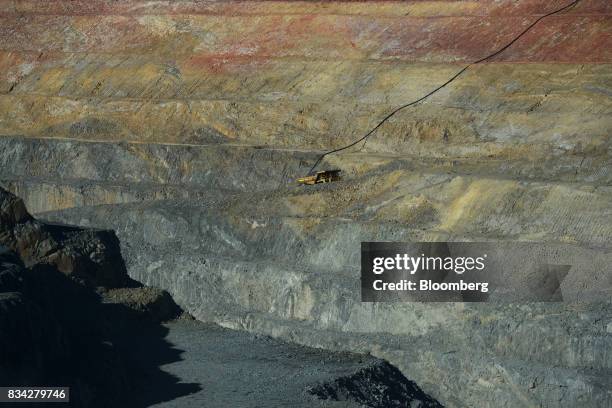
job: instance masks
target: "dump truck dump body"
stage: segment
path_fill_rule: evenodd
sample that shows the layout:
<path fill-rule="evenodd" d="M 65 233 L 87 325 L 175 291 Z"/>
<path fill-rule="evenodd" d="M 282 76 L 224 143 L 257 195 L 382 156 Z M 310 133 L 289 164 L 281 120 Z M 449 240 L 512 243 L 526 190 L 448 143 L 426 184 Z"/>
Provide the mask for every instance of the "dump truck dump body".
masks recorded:
<path fill-rule="evenodd" d="M 311 175 L 297 179 L 297 182 L 303 184 L 308 185 L 312 185 L 320 183 L 326 183 L 339 180 L 340 178 L 340 174 L 341 170 L 336 169 L 334 170 L 330 170 L 320 171 L 312 175 Z"/>

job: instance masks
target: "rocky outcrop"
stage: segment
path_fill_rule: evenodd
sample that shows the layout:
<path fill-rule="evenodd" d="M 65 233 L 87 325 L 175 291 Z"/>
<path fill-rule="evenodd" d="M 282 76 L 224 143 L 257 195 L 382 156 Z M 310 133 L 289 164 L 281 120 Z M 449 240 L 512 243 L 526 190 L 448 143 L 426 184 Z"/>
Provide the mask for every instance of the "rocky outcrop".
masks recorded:
<path fill-rule="evenodd" d="M 132 398 L 133 376 L 140 374 L 131 367 L 118 335 L 124 326 L 146 321 L 153 325 L 177 317 L 181 312 L 168 293 L 159 289 L 145 288 L 128 278 L 119 250 L 119 243 L 111 231 L 96 231 L 46 224 L 36 220 L 28 214 L 22 201 L 4 190 L 0 189 L 0 235 L 3 245 L 8 245 L 19 252 L 14 252 L 0 244 L 0 356 L 0 385 L 27 386 L 61 385 L 71 387 L 71 405 L 78 407 L 96 407 L 123 406 Z M 116 288 L 129 283 L 130 288 Z M 61 257 L 52 256 L 59 252 Z"/>
<path fill-rule="evenodd" d="M 122 307 L 126 307 L 135 312 L 137 316 L 155 322 L 164 322 L 173 320 L 181 316 L 182 312 L 173 300 L 171 296 L 164 290 L 158 288 L 148 287 L 120 288 L 112 289 L 102 292 L 103 302 L 106 304 Z"/>
<path fill-rule="evenodd" d="M 0 243 L 17 252 L 26 265 L 47 264 L 53 266 L 63 273 L 94 287 L 99 286 L 113 287 L 122 286 L 128 283 L 128 278 L 121 259 L 119 243 L 111 231 L 97 231 L 51 225 L 42 223 L 34 219 L 28 214 L 22 201 L 5 190 L 0 189 L 0 201 L 3 205 L 0 223 Z"/>
<path fill-rule="evenodd" d="M 414 384 L 406 379 L 398 369 L 383 361 L 379 361 L 348 376 L 338 378 L 328 383 L 323 383 L 309 389 L 310 393 L 322 399 L 327 399 L 337 401 L 355 401 L 366 406 L 374 408 L 398 408 L 408 406 L 416 408 L 444 408 L 439 403 L 427 395 Z"/>

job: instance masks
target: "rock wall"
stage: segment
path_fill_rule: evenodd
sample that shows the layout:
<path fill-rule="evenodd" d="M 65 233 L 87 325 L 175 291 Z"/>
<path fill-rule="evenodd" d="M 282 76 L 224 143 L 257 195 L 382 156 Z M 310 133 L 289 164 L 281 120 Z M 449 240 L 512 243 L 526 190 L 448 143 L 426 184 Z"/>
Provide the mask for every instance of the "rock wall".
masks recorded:
<path fill-rule="evenodd" d="M 572 407 L 578 404 L 596 407 L 610 405 L 611 342 L 610 329 L 611 304 L 576 299 L 557 304 L 381 303 L 360 303 L 359 242 L 374 240 L 461 240 L 475 237 L 447 236 L 435 231 L 425 231 L 395 222 L 363 221 L 346 217 L 295 217 L 270 214 L 275 207 L 262 198 L 262 206 L 250 206 L 259 212 L 232 212 L 254 196 L 245 194 L 221 203 L 219 208 L 209 202 L 190 205 L 174 201 L 142 204 L 94 206 L 44 214 L 49 219 L 92 225 L 111 226 L 118 232 L 131 276 L 150 285 L 166 288 L 182 306 L 197 318 L 232 328 L 267 334 L 310 346 L 370 353 L 391 362 L 446 406 L 457 407 L 531 406 Z M 600 277 L 587 275 L 579 268 L 573 267 L 565 285 L 595 285 L 598 279 L 609 283 L 610 269 L 606 263 Z"/>
<path fill-rule="evenodd" d="M 129 406 L 135 399 L 141 401 L 141 376 L 145 373 L 166 389 L 159 395 L 173 394 L 175 382 L 159 374 L 160 359 L 167 363 L 173 361 L 171 347 L 162 340 L 167 331 L 158 323 L 176 318 L 181 312 L 168 293 L 160 289 L 144 287 L 128 277 L 116 237 L 112 231 L 91 230 L 43 223 L 32 217 L 21 200 L 0 188 L 0 346 L 0 385 L 16 387 L 70 386 L 70 405 L 76 407 Z M 133 347 L 154 347 L 164 357 L 150 356 L 146 364 L 134 365 L 130 355 Z M 141 335 L 130 338 L 124 334 L 128 328 L 142 331 Z"/>
<path fill-rule="evenodd" d="M 327 158 L 321 166 L 343 168 L 344 180 L 324 186 L 299 187 L 292 181 L 308 170 L 322 150 L 339 146 L 362 135 L 395 107 L 424 95 L 469 63 L 498 49 L 540 16 L 566 4 L 561 1 L 314 1 L 193 2 L 79 1 L 30 2 L 0 0 L 0 183 L 23 197 L 33 211 L 48 219 L 116 230 L 131 277 L 168 290 L 181 306 L 201 320 L 275 336 L 311 346 L 367 352 L 387 359 L 448 407 L 601 407 L 612 406 L 611 305 L 578 299 L 561 304 L 488 305 L 450 304 L 362 304 L 359 300 L 359 242 L 364 241 L 472 240 L 564 242 L 576 250 L 609 254 L 612 235 L 611 74 L 610 3 L 602 0 L 584 0 L 568 11 L 542 20 L 533 30 L 488 63 L 475 66 L 430 99 L 393 117 L 363 146 Z M 570 272 L 572 284 L 598 284 L 594 277 L 577 268 Z M 609 282 L 612 273 L 605 265 L 597 278 Z"/>
<path fill-rule="evenodd" d="M 255 144 L 293 148 L 330 148 L 360 136 L 394 107 L 423 95 L 470 62 L 481 58 L 500 48 L 539 16 L 561 6 L 567 2 L 510 1 L 318 2 L 213 2 L 57 1 L 41 7 L 37 2 L 3 1 L 0 5 L 0 67 L 0 112 L 7 118 L 0 123 L 1 134 L 120 141 L 209 144 L 224 143 Z M 609 113 L 610 5 L 600 0 L 584 1 L 568 12 L 545 19 L 515 45 L 486 64 L 473 67 L 460 80 L 422 105 L 404 112 L 382 129 L 369 148 L 378 151 L 433 155 L 517 156 L 592 152 L 607 149 L 606 117 Z"/>

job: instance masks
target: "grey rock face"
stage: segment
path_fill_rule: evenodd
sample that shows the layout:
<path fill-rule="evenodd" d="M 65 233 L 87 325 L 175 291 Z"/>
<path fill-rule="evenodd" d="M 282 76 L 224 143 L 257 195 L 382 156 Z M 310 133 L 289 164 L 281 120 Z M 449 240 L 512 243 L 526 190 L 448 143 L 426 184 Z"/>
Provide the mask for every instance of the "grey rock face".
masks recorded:
<path fill-rule="evenodd" d="M 369 353 L 387 360 L 447 407 L 514 407 L 523 404 L 546 407 L 610 406 L 611 342 L 608 328 L 612 314 L 609 302 L 595 303 L 580 298 L 561 304 L 468 305 L 464 304 L 361 304 L 359 297 L 359 250 L 361 241 L 521 241 L 562 242 L 579 250 L 608 254 L 611 234 L 609 171 L 607 154 L 550 156 L 537 162 L 526 159 L 484 160 L 349 154 L 330 158 L 326 165 L 348 170 L 344 181 L 311 188 L 296 187 L 291 181 L 311 164 L 315 154 L 219 145 L 213 147 L 90 143 L 6 138 L 4 185 L 24 194 L 45 220 L 116 231 L 130 278 L 166 290 L 184 310 L 200 320 L 272 336 L 309 346 Z M 606 269 L 592 276 L 575 267 L 568 272 L 565 285 L 597 287 L 599 279 L 611 279 Z"/>
<path fill-rule="evenodd" d="M 67 273 L 40 253 L 41 238 L 50 239 L 60 248 L 82 248 L 99 242 L 101 232 L 43 223 L 24 213 L 25 227 L 13 217 L 11 225 L 2 225 L 8 236 L 27 237 L 19 248 L 27 259 L 27 267 L 19 255 L 0 245 L 0 384 L 22 386 L 63 384 L 71 387 L 71 404 L 76 407 L 147 406 L 160 403 L 164 406 L 215 406 L 249 407 L 261 404 L 271 407 L 377 407 L 390 402 L 415 406 L 441 406 L 388 363 L 368 356 L 309 349 L 266 338 L 236 333 L 183 318 L 165 327 L 158 323 L 177 318 L 182 312 L 166 290 L 142 286 L 125 276 L 125 268 L 114 271 L 101 268 L 97 274 L 117 274 L 129 287 L 99 286 L 93 291 L 92 284 L 114 281 L 83 279 L 83 265 L 77 262 L 73 273 Z M 118 251 L 103 246 L 96 255 L 100 264 L 111 257 L 118 263 L 122 260 Z M 0 189 L 6 208 L 23 206 L 22 201 Z M 337 380 L 343 385 L 334 396 L 330 395 L 331 384 L 325 393 L 313 391 Z M 190 361 L 185 362 L 178 345 L 187 349 Z M 171 366 L 170 374 L 159 369 L 162 364 Z M 275 378 L 280 371 L 287 377 L 282 382 Z M 359 393 L 372 394 L 367 399 L 361 398 Z M 258 379 L 251 378 L 253 372 L 258 372 Z M 176 369 L 181 378 L 172 376 Z M 344 387 L 347 377 L 351 386 Z M 101 231 L 113 237 L 111 231 Z M 226 376 L 217 373 L 222 368 Z"/>
<path fill-rule="evenodd" d="M 427 233 L 416 234 L 414 230 L 402 226 L 321 220 L 307 232 L 295 227 L 290 220 L 242 212 L 243 222 L 231 218 L 231 204 L 186 205 L 176 202 L 91 207 L 44 214 L 47 218 L 114 228 L 120 236 L 130 275 L 136 279 L 168 290 L 182 307 L 200 320 L 214 322 L 228 327 L 266 334 L 310 346 L 369 353 L 389 361 L 446 406 L 513 407 L 522 400 L 548 407 L 609 406 L 612 357 L 609 352 L 612 342 L 606 327 L 612 316 L 612 305 L 608 302 L 527 303 L 523 304 L 404 303 L 370 304 L 360 302 L 358 269 L 359 257 L 357 242 L 391 237 L 398 241 L 427 237 Z"/>
<path fill-rule="evenodd" d="M 582 298 L 561 304 L 472 305 L 462 304 L 361 304 L 359 297 L 359 245 L 361 241 L 430 241 L 511 240 L 564 242 L 578 251 L 608 253 L 611 238 L 609 204 L 612 192 L 607 184 L 610 171 L 587 159 L 577 174 L 573 156 L 556 157 L 538 164 L 527 161 L 482 162 L 340 156 L 332 164 L 353 170 L 342 182 L 306 189 L 293 186 L 289 180 L 305 169 L 312 154 L 214 147 L 104 145 L 96 143 L 34 141 L 6 140 L 23 159 L 48 157 L 43 167 L 27 167 L 12 161 L 10 188 L 24 192 L 39 210 L 54 210 L 41 215 L 50 221 L 115 230 L 121 242 L 121 251 L 131 278 L 168 291 L 182 308 L 200 320 L 269 335 L 310 346 L 369 353 L 387 360 L 446 406 L 512 407 L 525 403 L 543 407 L 610 406 L 611 339 L 607 328 L 612 320 L 610 302 L 594 303 Z M 598 280 L 610 278 L 604 269 L 592 276 L 576 268 L 569 271 L 564 285 L 596 287 Z M 77 182 L 61 172 L 54 173 L 49 163 L 65 163 L 84 178 Z M 70 147 L 78 149 L 77 161 L 68 162 Z M 47 178 L 40 169 L 50 167 Z"/>
<path fill-rule="evenodd" d="M 462 304 L 361 304 L 359 297 L 359 249 L 361 241 L 515 241 L 562 242 L 579 252 L 600 254 L 593 261 L 609 256 L 612 233 L 609 140 L 597 147 L 537 154 L 537 160 L 507 139 L 509 156 L 488 155 L 486 147 L 455 145 L 463 154 L 428 150 L 425 145 L 416 144 L 417 154 L 358 152 L 328 157 L 323 166 L 343 168 L 347 176 L 340 182 L 305 189 L 292 183 L 313 164 L 317 152 L 214 144 L 210 146 L 72 141 L 5 137 L 1 141 L 2 184 L 23 196 L 36 213 L 52 221 L 116 231 L 130 278 L 166 290 L 183 309 L 200 320 L 273 336 L 311 346 L 370 353 L 390 361 L 408 377 L 447 406 L 512 407 L 523 404 L 547 407 L 610 406 L 610 303 L 577 298 L 563 304 L 468 305 Z M 569 269 L 564 289 L 609 287 L 611 275 L 604 265 L 593 275 L 579 268 Z"/>

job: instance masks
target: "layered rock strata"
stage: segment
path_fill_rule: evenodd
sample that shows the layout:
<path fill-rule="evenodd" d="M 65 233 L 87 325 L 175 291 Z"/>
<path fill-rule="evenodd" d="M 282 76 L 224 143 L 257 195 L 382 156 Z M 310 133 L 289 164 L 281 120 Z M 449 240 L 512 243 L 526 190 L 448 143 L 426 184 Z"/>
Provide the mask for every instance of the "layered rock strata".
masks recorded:
<path fill-rule="evenodd" d="M 560 1 L 495 1 L 317 2 L 284 1 L 220 2 L 60 1 L 45 3 L 0 1 L 0 178 L 3 185 L 24 197 L 29 207 L 49 220 L 117 230 L 130 277 L 167 289 L 182 307 L 199 319 L 319 347 L 368 352 L 387 359 L 447 407 L 611 406 L 610 302 L 594 303 L 587 299 L 559 304 L 482 305 L 452 304 L 361 304 L 359 300 L 359 245 L 361 241 L 468 241 L 472 240 L 562 242 L 581 250 L 609 252 L 612 235 L 611 76 L 610 6 L 605 0 L 583 0 L 566 12 L 547 18 L 489 63 L 476 65 L 426 102 L 398 113 L 364 145 L 325 159 L 321 168 L 343 168 L 344 181 L 324 186 L 299 187 L 292 182 L 307 171 L 321 151 L 340 146 L 364 134 L 391 110 L 437 87 L 465 65 L 500 48 L 540 16 L 568 3 Z M 597 285 L 595 278 L 573 269 L 574 281 Z M 611 273 L 603 268 L 600 276 L 608 285 Z"/>

